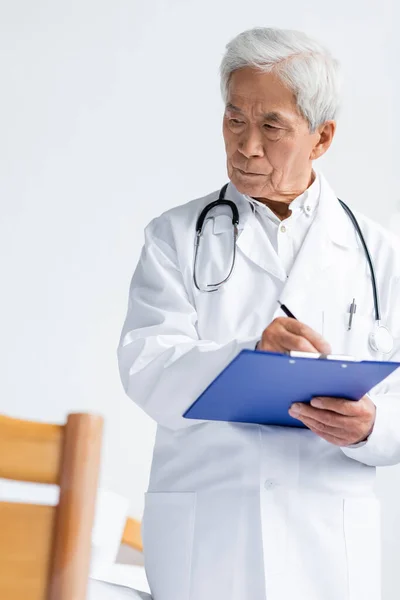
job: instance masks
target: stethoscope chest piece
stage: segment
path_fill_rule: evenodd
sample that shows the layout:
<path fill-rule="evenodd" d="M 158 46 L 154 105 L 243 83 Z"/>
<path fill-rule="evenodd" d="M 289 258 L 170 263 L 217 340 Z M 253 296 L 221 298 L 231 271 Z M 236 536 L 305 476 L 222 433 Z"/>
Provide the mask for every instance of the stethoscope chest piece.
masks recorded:
<path fill-rule="evenodd" d="M 384 354 L 389 354 L 393 351 L 394 343 L 393 337 L 388 329 L 378 321 L 374 324 L 374 328 L 371 332 L 369 336 L 369 343 L 372 350 Z"/>

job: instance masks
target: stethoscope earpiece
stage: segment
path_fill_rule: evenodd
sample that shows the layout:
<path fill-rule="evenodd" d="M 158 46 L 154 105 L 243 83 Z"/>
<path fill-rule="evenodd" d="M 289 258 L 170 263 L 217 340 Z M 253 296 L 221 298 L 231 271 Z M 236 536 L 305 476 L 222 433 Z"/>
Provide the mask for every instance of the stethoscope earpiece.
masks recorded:
<path fill-rule="evenodd" d="M 369 343 L 372 350 L 384 354 L 389 354 L 393 351 L 394 343 L 393 337 L 390 332 L 385 326 L 380 324 L 380 322 L 376 322 L 373 331 L 371 331 L 369 338 Z"/>

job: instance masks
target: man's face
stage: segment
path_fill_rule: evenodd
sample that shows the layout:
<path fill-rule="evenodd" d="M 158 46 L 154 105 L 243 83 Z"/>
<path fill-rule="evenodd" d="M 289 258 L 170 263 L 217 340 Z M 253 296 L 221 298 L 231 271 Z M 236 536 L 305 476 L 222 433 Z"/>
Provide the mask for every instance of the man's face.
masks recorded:
<path fill-rule="evenodd" d="M 234 71 L 230 80 L 228 98 L 223 121 L 223 132 L 227 157 L 228 176 L 240 193 L 256 198 L 288 202 L 303 192 L 310 183 L 313 160 L 325 152 L 330 142 L 321 149 L 321 128 L 314 133 L 310 133 L 307 120 L 299 113 L 293 93 L 272 73 L 263 73 L 250 67 Z M 332 139 L 334 128 L 328 121 Z"/>

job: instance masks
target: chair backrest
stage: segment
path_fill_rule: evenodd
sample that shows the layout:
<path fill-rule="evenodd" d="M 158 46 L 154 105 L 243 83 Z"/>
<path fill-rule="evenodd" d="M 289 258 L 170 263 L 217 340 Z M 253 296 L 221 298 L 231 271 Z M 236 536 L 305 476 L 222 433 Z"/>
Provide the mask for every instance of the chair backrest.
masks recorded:
<path fill-rule="evenodd" d="M 57 484 L 61 488 L 58 506 L 47 506 L 0 502 L 0 598 L 6 600 L 85 600 L 90 562 L 91 538 L 99 468 L 103 421 L 102 417 L 86 414 L 70 414 L 64 426 L 18 420 L 0 415 L 0 478 L 29 482 Z"/>

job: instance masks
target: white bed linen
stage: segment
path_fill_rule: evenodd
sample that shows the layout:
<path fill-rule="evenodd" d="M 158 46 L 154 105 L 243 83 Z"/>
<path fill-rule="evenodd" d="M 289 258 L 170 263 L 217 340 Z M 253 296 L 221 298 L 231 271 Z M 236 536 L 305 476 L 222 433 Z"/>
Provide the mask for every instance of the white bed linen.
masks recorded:
<path fill-rule="evenodd" d="M 138 591 L 130 588 L 91 579 L 89 580 L 87 600 L 151 600 L 151 596 L 147 593 Z"/>

